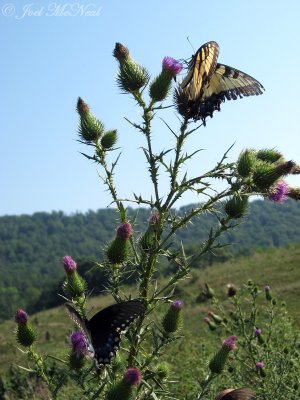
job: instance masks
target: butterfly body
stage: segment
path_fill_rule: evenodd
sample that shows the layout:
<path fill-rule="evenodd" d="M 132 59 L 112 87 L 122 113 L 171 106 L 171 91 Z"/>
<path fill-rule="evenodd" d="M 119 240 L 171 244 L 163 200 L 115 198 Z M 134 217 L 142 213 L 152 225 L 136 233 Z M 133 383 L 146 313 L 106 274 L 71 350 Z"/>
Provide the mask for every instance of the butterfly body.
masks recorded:
<path fill-rule="evenodd" d="M 255 79 L 249 75 L 237 69 L 217 62 L 219 53 L 219 45 L 215 42 L 211 41 L 201 46 L 191 60 L 188 67 L 189 71 L 176 92 L 177 101 L 179 112 L 183 114 L 188 118 L 192 118 L 196 121 L 201 119 L 205 126 L 205 121 L 208 116 L 212 117 L 214 111 L 220 111 L 220 104 L 226 100 L 235 100 L 242 97 L 262 94 L 264 89 L 262 85 Z"/>
<path fill-rule="evenodd" d="M 97 368 L 101 365 L 110 364 L 112 360 L 119 348 L 121 339 L 121 335 L 137 317 L 144 313 L 145 307 L 141 301 L 137 300 L 129 300 L 129 301 L 118 303 L 110 306 L 98 312 L 89 320 L 86 318 L 82 318 L 78 312 L 72 307 L 67 305 L 68 312 L 73 320 L 81 329 L 85 336 L 87 348 L 92 358 L 94 358 Z"/>

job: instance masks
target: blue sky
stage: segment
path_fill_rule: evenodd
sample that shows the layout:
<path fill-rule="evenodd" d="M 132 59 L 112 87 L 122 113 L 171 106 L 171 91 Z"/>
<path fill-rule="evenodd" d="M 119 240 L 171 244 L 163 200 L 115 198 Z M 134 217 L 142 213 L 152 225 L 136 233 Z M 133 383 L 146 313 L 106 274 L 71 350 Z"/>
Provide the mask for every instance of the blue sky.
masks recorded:
<path fill-rule="evenodd" d="M 0 102 L 1 117 L 0 176 L 1 190 L 0 215 L 31 214 L 37 211 L 61 210 L 67 213 L 105 208 L 111 201 L 97 174 L 97 167 L 78 154 L 85 149 L 76 140 L 78 117 L 75 111 L 77 97 L 81 96 L 90 106 L 95 115 L 102 120 L 107 128 L 118 129 L 122 154 L 116 177 L 120 197 L 131 197 L 132 192 L 151 195 L 146 165 L 140 147 L 144 145 L 143 137 L 124 121 L 124 115 L 138 123 L 140 113 L 131 97 L 121 94 L 115 83 L 117 64 L 111 53 L 116 41 L 121 42 L 129 48 L 133 58 L 146 67 L 153 77 L 160 71 L 162 58 L 167 55 L 176 58 L 189 58 L 193 52 L 187 36 L 196 50 L 205 42 L 215 39 L 220 45 L 219 62 L 236 67 L 258 79 L 266 89 L 264 95 L 223 104 L 221 111 L 192 137 L 187 145 L 187 150 L 204 149 L 187 168 L 191 176 L 201 173 L 214 165 L 228 147 L 235 143 L 229 157 L 233 162 L 244 147 L 275 147 L 283 152 L 287 158 L 300 161 L 299 106 L 300 81 L 298 73 L 300 63 L 299 28 L 300 1 L 257 0 L 173 1 L 120 1 L 114 0 L 68 1 L 14 1 L 0 0 L 1 97 Z M 159 120 L 153 133 L 155 149 L 172 145 L 170 133 Z M 163 115 L 175 130 L 179 123 L 172 110 Z M 78 6 L 84 11 L 95 10 L 96 16 L 74 15 Z M 179 201 L 178 206 L 199 200 L 193 196 L 188 196 Z M 69 12 L 70 16 L 53 16 L 55 7 L 57 13 Z M 292 184 L 300 184 L 295 179 Z"/>

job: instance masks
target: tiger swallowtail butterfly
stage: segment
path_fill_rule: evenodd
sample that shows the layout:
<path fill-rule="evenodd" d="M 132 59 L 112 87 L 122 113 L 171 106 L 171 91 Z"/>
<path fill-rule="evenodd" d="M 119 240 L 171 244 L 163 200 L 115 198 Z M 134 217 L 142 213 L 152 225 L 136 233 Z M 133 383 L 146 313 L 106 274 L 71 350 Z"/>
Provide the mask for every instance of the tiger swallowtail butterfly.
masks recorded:
<path fill-rule="evenodd" d="M 215 400 L 255 400 L 255 394 L 251 389 L 247 388 L 241 388 L 237 389 L 226 389 L 219 393 Z"/>
<path fill-rule="evenodd" d="M 201 46 L 192 58 L 188 66 L 189 70 L 187 75 L 176 90 L 175 95 L 178 111 L 187 118 L 191 118 L 195 121 L 202 119 L 204 126 L 205 121 L 208 116 L 212 117 L 215 110 L 220 111 L 221 102 L 228 100 L 234 100 L 246 96 L 259 95 L 263 93 L 264 87 L 255 79 L 249 75 L 237 69 L 217 62 L 219 51 L 219 47 L 216 42 L 212 41 Z"/>
<path fill-rule="evenodd" d="M 66 307 L 71 318 L 80 328 L 84 334 L 87 348 L 91 357 L 94 358 L 97 367 L 99 368 L 101 365 L 110 364 L 113 358 L 118 350 L 120 345 L 121 335 L 138 316 L 142 315 L 145 311 L 145 306 L 140 300 L 130 300 L 129 301 L 118 303 L 110 306 L 98 312 L 89 321 L 87 318 L 83 318 L 73 307 L 67 304 Z"/>

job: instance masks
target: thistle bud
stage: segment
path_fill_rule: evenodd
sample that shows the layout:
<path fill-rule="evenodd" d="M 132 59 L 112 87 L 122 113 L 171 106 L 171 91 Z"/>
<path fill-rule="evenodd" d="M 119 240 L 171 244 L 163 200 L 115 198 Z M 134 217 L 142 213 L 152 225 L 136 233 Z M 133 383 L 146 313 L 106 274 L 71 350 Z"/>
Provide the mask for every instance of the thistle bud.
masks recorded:
<path fill-rule="evenodd" d="M 181 310 L 183 306 L 183 302 L 179 300 L 175 300 L 171 305 L 163 318 L 162 324 L 164 329 L 167 334 L 176 332 L 181 326 L 182 324 L 182 319 Z"/>
<path fill-rule="evenodd" d="M 130 253 L 130 249 L 128 241 L 132 234 L 132 227 L 130 223 L 124 223 L 118 227 L 116 238 L 111 242 L 107 249 L 106 255 L 108 259 L 111 264 L 120 264 L 124 262 L 128 259 Z"/>
<path fill-rule="evenodd" d="M 223 320 L 220 316 L 216 314 L 211 311 L 209 311 L 208 314 L 209 318 L 210 316 L 214 322 L 219 325 L 220 324 L 221 324 Z"/>
<path fill-rule="evenodd" d="M 256 154 L 256 158 L 259 160 L 271 163 L 275 163 L 284 157 L 283 156 L 279 151 L 278 151 L 274 149 L 261 149 L 263 150 L 259 150 Z"/>
<path fill-rule="evenodd" d="M 108 391 L 106 396 L 106 400 L 129 400 L 133 399 L 134 390 L 134 386 L 140 385 L 141 379 L 141 373 L 139 369 L 135 368 L 130 368 L 125 371 L 122 381 L 119 382 L 112 386 L 112 388 Z"/>
<path fill-rule="evenodd" d="M 264 368 L 265 367 L 264 362 L 260 361 L 255 363 L 257 364 L 255 365 L 256 369 L 261 377 L 265 377 L 266 375 Z"/>
<path fill-rule="evenodd" d="M 224 368 L 225 365 L 228 358 L 229 353 L 236 348 L 236 343 L 237 337 L 235 336 L 231 336 L 226 339 L 225 339 L 221 348 L 216 354 L 209 364 L 209 367 L 212 372 L 217 374 L 221 373 Z"/>
<path fill-rule="evenodd" d="M 102 136 L 104 131 L 104 127 L 102 123 L 97 119 L 94 116 L 91 112 L 87 104 L 79 97 L 77 104 L 77 111 L 80 116 L 79 135 L 87 142 L 91 142 L 96 141 Z"/>
<path fill-rule="evenodd" d="M 71 256 L 64 256 L 63 259 L 63 263 L 66 273 L 66 279 L 64 283 L 63 284 L 63 289 L 66 295 L 72 298 L 79 297 L 85 292 L 86 288 L 86 283 L 84 279 L 80 277 L 80 276 L 77 272 L 77 265 L 75 261 L 73 260 Z"/>
<path fill-rule="evenodd" d="M 191 103 L 189 99 L 189 96 L 187 91 L 178 86 L 175 90 L 174 93 L 174 102 L 177 110 L 180 115 L 187 119 L 191 118 L 193 116 L 193 112 Z"/>
<path fill-rule="evenodd" d="M 160 235 L 160 229 L 159 225 L 160 221 L 160 216 L 158 212 L 154 212 L 150 217 L 149 220 L 149 224 L 147 229 L 145 233 L 141 236 L 140 241 L 140 245 L 143 251 L 147 252 L 154 248 L 157 244 L 159 235 Z"/>
<path fill-rule="evenodd" d="M 204 322 L 206 322 L 210 330 L 213 331 L 217 329 L 217 324 L 216 326 L 215 322 L 211 321 L 209 317 L 204 317 Z"/>
<path fill-rule="evenodd" d="M 281 178 L 283 174 L 282 170 L 276 165 L 265 162 L 260 162 L 255 165 L 255 168 L 253 174 L 253 182 L 257 189 L 261 191 L 265 191 L 271 188 L 279 178 Z"/>
<path fill-rule="evenodd" d="M 294 161 L 290 160 L 290 161 L 283 162 L 281 163 L 277 166 L 278 170 L 281 174 L 281 176 L 284 176 L 290 174 L 298 174 L 300 173 L 300 169 L 299 167 Z"/>
<path fill-rule="evenodd" d="M 213 289 L 214 288 L 211 288 L 206 282 L 205 284 L 205 290 L 206 290 L 205 294 L 208 299 L 211 299 L 215 297 L 215 293 Z"/>
<path fill-rule="evenodd" d="M 156 368 L 156 373 L 159 380 L 162 381 L 168 378 L 170 371 L 169 365 L 165 362 L 161 362 L 163 363 L 158 364 Z"/>
<path fill-rule="evenodd" d="M 265 285 L 264 288 L 266 299 L 266 300 L 271 301 L 272 301 L 273 298 L 271 292 L 270 287 L 269 285 Z"/>
<path fill-rule="evenodd" d="M 113 54 L 115 58 L 119 61 L 119 72 L 117 80 L 118 85 L 123 91 L 128 92 L 133 92 L 137 91 L 147 84 L 149 79 L 149 75 L 146 69 L 137 64 L 134 60 L 131 59 L 128 49 L 120 43 L 116 43 L 116 45 Z"/>
<path fill-rule="evenodd" d="M 224 208 L 225 211 L 227 215 L 231 218 L 237 219 L 243 217 L 247 210 L 248 204 L 248 197 L 246 196 L 242 196 L 234 195 L 225 203 Z"/>
<path fill-rule="evenodd" d="M 256 327 L 254 330 L 254 335 L 257 339 L 259 344 L 261 344 L 261 345 L 265 343 L 263 342 L 265 342 L 263 337 L 262 334 L 262 330 L 260 328 Z"/>
<path fill-rule="evenodd" d="M 255 152 L 252 150 L 248 150 L 248 149 L 244 151 L 240 154 L 240 155 L 237 162 L 237 170 L 240 176 L 244 177 L 242 178 L 249 177 L 254 167 L 255 163 Z"/>
<path fill-rule="evenodd" d="M 116 144 L 117 140 L 117 130 L 110 130 L 112 131 L 107 131 L 103 136 L 101 140 L 101 146 L 105 149 L 110 149 Z"/>
<path fill-rule="evenodd" d="M 36 339 L 36 332 L 32 325 L 28 322 L 28 315 L 24 310 L 20 309 L 18 309 L 15 315 L 15 321 L 17 324 L 16 338 L 18 342 L 22 345 L 26 347 L 28 347 L 32 345 Z"/>
<path fill-rule="evenodd" d="M 290 186 L 289 191 L 287 195 L 288 197 L 293 199 L 297 201 L 300 200 L 300 188 L 291 188 Z"/>
<path fill-rule="evenodd" d="M 153 81 L 150 86 L 150 96 L 155 102 L 164 100 L 167 96 L 170 90 L 171 86 L 172 80 L 183 68 L 181 63 L 174 59 L 170 57 L 165 57 L 163 60 L 161 73 Z"/>

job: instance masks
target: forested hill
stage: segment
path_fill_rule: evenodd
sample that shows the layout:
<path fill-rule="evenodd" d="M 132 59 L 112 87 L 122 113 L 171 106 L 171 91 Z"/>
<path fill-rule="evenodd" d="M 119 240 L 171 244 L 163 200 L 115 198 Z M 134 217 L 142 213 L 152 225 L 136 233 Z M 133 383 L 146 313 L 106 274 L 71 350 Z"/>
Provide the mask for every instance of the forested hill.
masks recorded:
<path fill-rule="evenodd" d="M 6 318 L 13 314 L 17 304 L 30 307 L 41 301 L 41 294 L 63 276 L 63 271 L 60 261 L 63 255 L 70 254 L 74 258 L 83 257 L 98 259 L 102 256 L 104 245 L 114 237 L 116 227 L 119 223 L 117 211 L 110 209 L 103 209 L 96 212 L 90 211 L 84 214 L 65 215 L 61 212 L 43 213 L 39 212 L 32 215 L 10 216 L 0 217 L 0 318 Z M 246 220 L 236 229 L 227 234 L 224 240 L 235 244 L 231 248 L 234 253 L 248 253 L 259 247 L 282 246 L 287 244 L 300 242 L 300 204 L 290 200 L 283 204 L 275 204 L 268 201 L 256 201 L 251 203 Z M 177 239 L 190 246 L 199 244 L 204 240 L 209 229 L 216 221 L 212 215 L 205 215 L 200 218 L 196 219 L 177 235 Z M 148 213 L 145 209 L 139 209 L 136 228 L 142 230 L 142 225 L 147 223 Z M 178 210 L 178 214 L 183 214 L 191 205 Z M 137 210 L 129 210 L 133 220 L 136 215 Z"/>

